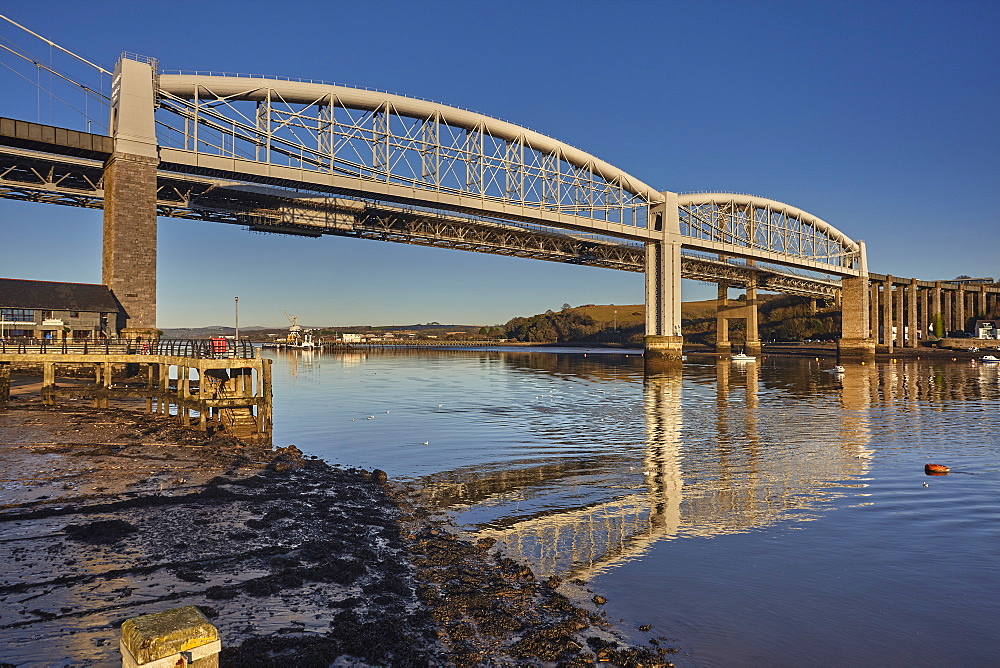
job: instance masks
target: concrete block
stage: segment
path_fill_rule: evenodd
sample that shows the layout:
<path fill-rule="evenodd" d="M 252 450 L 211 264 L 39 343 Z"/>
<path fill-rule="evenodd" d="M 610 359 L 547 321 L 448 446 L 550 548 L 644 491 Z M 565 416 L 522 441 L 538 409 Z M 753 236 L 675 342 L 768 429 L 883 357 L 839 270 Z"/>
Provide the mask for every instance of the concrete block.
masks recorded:
<path fill-rule="evenodd" d="M 195 606 L 188 606 L 126 620 L 122 626 L 120 647 L 122 652 L 123 668 L 165 668 L 169 667 L 188 668 L 217 668 L 221 644 L 217 630 Z"/>

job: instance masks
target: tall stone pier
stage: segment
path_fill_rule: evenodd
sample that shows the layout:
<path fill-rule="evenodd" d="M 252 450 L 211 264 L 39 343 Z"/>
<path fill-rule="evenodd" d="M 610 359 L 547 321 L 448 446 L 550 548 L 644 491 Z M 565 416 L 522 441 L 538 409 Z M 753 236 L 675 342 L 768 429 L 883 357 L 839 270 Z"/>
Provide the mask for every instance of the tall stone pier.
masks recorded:
<path fill-rule="evenodd" d="M 677 365 L 681 362 L 683 339 L 681 333 L 681 243 L 676 193 L 664 192 L 665 202 L 650 211 L 650 225 L 656 232 L 662 232 L 662 238 L 646 243 L 646 306 L 645 367 L 647 372 L 655 372 Z"/>
<path fill-rule="evenodd" d="M 156 336 L 156 265 L 157 231 L 156 203 L 158 154 L 154 118 L 154 66 L 150 63 L 122 58 L 118 63 L 114 75 L 112 90 L 110 132 L 114 140 L 114 153 L 105 166 L 104 179 L 104 197 L 102 282 L 111 289 L 125 310 L 124 322 L 119 322 L 117 328 L 128 338 Z"/>
<path fill-rule="evenodd" d="M 845 361 L 874 361 L 876 342 L 872 335 L 870 318 L 870 291 L 866 252 L 864 242 L 859 241 L 859 264 L 861 272 L 859 276 L 842 279 L 841 309 L 842 317 L 841 327 L 842 335 L 838 343 L 838 356 Z"/>

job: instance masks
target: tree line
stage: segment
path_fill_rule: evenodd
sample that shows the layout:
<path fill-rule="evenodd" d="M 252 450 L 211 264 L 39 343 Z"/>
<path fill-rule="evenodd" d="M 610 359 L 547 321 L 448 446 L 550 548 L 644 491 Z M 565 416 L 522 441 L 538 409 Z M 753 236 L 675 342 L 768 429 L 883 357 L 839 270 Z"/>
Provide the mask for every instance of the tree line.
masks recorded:
<path fill-rule="evenodd" d="M 630 324 L 614 327 L 611 323 L 597 320 L 588 313 L 586 307 L 571 308 L 567 303 L 559 312 L 550 310 L 530 317 L 516 317 L 502 325 L 481 328 L 479 334 L 485 337 L 535 343 L 612 343 L 628 345 L 642 345 L 644 331 L 643 324 Z M 820 303 L 815 309 L 807 298 L 789 295 L 761 295 L 758 313 L 760 339 L 768 341 L 791 341 L 809 339 L 832 339 L 840 335 L 840 311 L 833 306 Z M 716 338 L 716 319 L 714 315 L 699 317 L 682 317 L 682 333 L 688 342 L 714 345 Z M 742 339 L 746 321 L 733 318 L 730 322 L 730 338 L 736 342 Z"/>

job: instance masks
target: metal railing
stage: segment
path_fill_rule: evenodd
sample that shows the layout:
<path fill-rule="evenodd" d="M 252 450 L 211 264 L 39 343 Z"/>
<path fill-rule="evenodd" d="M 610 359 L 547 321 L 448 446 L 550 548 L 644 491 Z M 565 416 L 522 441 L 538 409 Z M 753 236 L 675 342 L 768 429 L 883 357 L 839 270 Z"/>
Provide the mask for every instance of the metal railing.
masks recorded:
<path fill-rule="evenodd" d="M 27 338 L 0 338 L 0 354 L 41 354 L 88 355 L 161 355 L 210 359 L 237 358 L 247 359 L 255 357 L 255 350 L 251 341 L 243 339 L 238 341 L 220 338 L 210 339 L 158 339 L 149 341 L 125 339 L 65 340 L 54 340 Z"/>

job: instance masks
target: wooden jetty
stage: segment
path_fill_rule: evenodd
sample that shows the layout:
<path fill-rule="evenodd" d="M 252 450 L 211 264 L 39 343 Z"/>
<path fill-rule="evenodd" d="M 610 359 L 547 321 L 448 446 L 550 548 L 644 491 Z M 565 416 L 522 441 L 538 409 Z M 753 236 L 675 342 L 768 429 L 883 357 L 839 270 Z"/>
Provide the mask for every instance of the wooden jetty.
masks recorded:
<path fill-rule="evenodd" d="M 60 399 L 82 399 L 92 401 L 94 406 L 107 408 L 112 400 L 144 400 L 146 413 L 175 417 L 181 424 L 208 432 L 223 430 L 249 444 L 270 446 L 272 429 L 272 401 L 271 360 L 260 358 L 248 343 L 228 341 L 225 347 L 206 341 L 153 341 L 144 345 L 136 342 L 50 345 L 21 342 L 0 342 L 0 408 L 8 401 L 11 371 L 41 376 L 41 396 L 44 404 L 53 405 Z M 81 382 L 81 375 L 89 376 L 88 369 L 93 375 L 93 383 Z"/>

